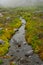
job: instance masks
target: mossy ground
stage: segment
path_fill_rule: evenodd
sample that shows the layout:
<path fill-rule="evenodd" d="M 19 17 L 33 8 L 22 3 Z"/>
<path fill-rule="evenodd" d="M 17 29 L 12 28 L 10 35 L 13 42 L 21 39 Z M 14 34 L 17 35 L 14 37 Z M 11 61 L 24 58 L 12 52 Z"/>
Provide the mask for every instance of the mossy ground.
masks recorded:
<path fill-rule="evenodd" d="M 21 25 L 22 24 L 19 18 L 20 17 L 14 16 L 17 15 L 9 11 L 5 12 L 7 11 L 5 9 L 3 13 L 3 9 L 1 13 L 3 15 L 2 18 L 0 14 L 0 28 L 3 28 L 1 29 L 0 30 L 0 39 L 4 41 L 5 43 L 1 45 L 0 46 L 0 56 L 1 56 L 5 55 L 8 51 L 10 46 L 9 39 L 11 39 L 12 35 L 15 33 L 15 29 L 19 28 Z"/>
<path fill-rule="evenodd" d="M 38 7 L 37 9 L 33 9 L 33 7 L 30 11 L 30 9 L 25 10 L 27 9 L 21 10 L 23 9 L 19 10 L 15 10 L 15 9 L 11 11 L 7 10 L 7 12 L 4 10 L 6 13 L 2 12 L 3 16 L 4 17 L 0 17 L 0 28 L 4 28 L 1 30 L 0 31 L 0 39 L 1 39 L 6 42 L 5 43 L 4 45 L 0 45 L 0 56 L 4 55 L 5 53 L 6 55 L 6 51 L 7 53 L 10 45 L 9 44 L 9 39 L 11 39 L 13 33 L 14 34 L 15 33 L 14 29 L 19 28 L 21 26 L 21 22 L 19 18 L 19 15 L 23 17 L 26 21 L 26 27 L 25 25 L 26 33 L 25 32 L 26 36 L 25 34 L 26 41 L 27 41 L 29 45 L 31 45 L 35 53 L 38 53 L 41 59 L 43 60 L 43 11 L 42 13 L 43 9 L 41 12 L 40 7 L 38 11 Z M 7 18 L 8 16 L 9 20 Z M 9 19 L 9 17 L 10 17 L 10 18 Z"/>
<path fill-rule="evenodd" d="M 28 43 L 29 44 L 31 45 L 35 53 L 38 53 L 42 60 L 43 58 L 43 20 L 42 16 L 43 18 L 43 13 L 39 12 L 41 13 L 35 13 L 37 14 L 33 13 L 35 14 L 31 13 L 33 14 L 29 15 L 31 17 L 27 17 L 26 21 L 27 19 L 27 21 L 25 29 L 26 29 L 26 36 L 25 36 Z"/>
<path fill-rule="evenodd" d="M 25 32 L 26 36 L 25 34 L 26 41 L 27 41 L 29 45 L 31 45 L 35 53 L 38 53 L 41 59 L 43 60 L 43 11 L 42 13 L 43 9 L 41 12 L 40 10 L 42 9 L 37 10 L 39 9 L 33 9 L 33 8 L 30 10 L 25 10 L 27 11 L 23 10 L 25 11 L 21 11 L 20 15 L 26 20 L 26 27 L 25 25 L 26 33 Z"/>

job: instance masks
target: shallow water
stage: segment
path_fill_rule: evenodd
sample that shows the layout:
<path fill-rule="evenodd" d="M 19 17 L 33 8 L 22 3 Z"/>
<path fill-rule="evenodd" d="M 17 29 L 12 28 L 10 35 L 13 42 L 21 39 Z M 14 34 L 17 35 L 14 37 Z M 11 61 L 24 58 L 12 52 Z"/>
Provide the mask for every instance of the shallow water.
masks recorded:
<path fill-rule="evenodd" d="M 20 18 L 21 22 L 22 20 L 22 25 L 13 37 L 17 42 L 21 42 L 19 41 L 25 42 L 25 25 L 26 21 L 24 19 Z"/>
<path fill-rule="evenodd" d="M 10 41 L 10 48 L 9 48 L 9 52 L 7 53 L 7 55 L 12 56 L 11 58 L 8 58 L 8 59 L 3 59 L 4 60 L 4 63 L 2 65 L 9 65 L 9 62 L 11 62 L 12 61 L 15 62 L 17 65 L 43 65 L 43 61 L 40 60 L 39 56 L 37 54 L 33 53 L 32 48 L 30 45 L 27 44 L 26 40 L 25 40 L 25 24 L 26 24 L 26 22 L 25 19 L 23 19 L 21 16 L 20 19 L 22 23 L 22 25 L 14 35 Z M 31 51 L 32 51 L 32 52 Z M 6 62 L 6 63 L 5 63 Z"/>
<path fill-rule="evenodd" d="M 25 54 L 26 54 L 32 50 L 32 47 L 31 46 L 27 44 L 26 40 L 25 40 L 25 24 L 26 24 L 26 22 L 25 19 L 22 18 L 21 16 L 20 19 L 22 23 L 22 26 L 19 28 L 19 30 L 15 33 L 15 35 L 12 37 L 11 41 L 12 42 L 11 45 L 12 45 L 12 49 L 13 51 L 12 52 L 14 53 L 14 56 L 16 56 L 17 58 L 16 60 L 18 63 L 17 63 L 19 65 L 20 62 L 20 65 L 22 65 L 22 63 L 20 61 L 21 61 L 21 58 L 22 58 L 22 61 L 24 61 L 25 60 L 25 62 L 23 62 L 23 65 L 40 65 L 43 64 L 43 61 L 40 60 L 39 56 L 37 54 L 34 54 L 34 53 L 32 54 L 30 53 L 29 57 L 25 57 Z M 16 46 L 19 45 L 20 43 L 21 47 Z M 19 58 L 19 61 L 17 61 L 18 58 Z M 14 49 L 15 49 L 15 53 L 14 53 Z M 26 61 L 29 60 L 28 63 Z M 13 42 L 13 41 L 15 41 Z M 14 48 L 14 47 L 16 47 Z M 25 60 L 26 59 L 26 60 Z M 29 62 L 30 61 L 30 62 Z"/>

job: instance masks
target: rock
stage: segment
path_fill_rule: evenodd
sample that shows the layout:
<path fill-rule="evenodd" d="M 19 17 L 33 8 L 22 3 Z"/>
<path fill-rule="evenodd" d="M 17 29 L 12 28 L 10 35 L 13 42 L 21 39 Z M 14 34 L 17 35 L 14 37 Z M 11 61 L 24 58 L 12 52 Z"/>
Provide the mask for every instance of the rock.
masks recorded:
<path fill-rule="evenodd" d="M 24 42 L 22 43 L 25 45 L 28 43 Z"/>
<path fill-rule="evenodd" d="M 18 44 L 18 47 L 21 47 L 21 44 Z"/>
<path fill-rule="evenodd" d="M 11 18 L 9 17 L 7 17 L 6 20 L 11 20 Z"/>
<path fill-rule="evenodd" d="M 20 60 L 20 64 L 27 65 L 27 63 L 30 61 L 26 58 L 21 58 Z"/>
<path fill-rule="evenodd" d="M 0 45 L 4 44 L 4 41 L 0 39 Z"/>
<path fill-rule="evenodd" d="M 29 56 L 30 59 L 32 56 Z"/>
<path fill-rule="evenodd" d="M 0 13 L 0 17 L 3 17 L 3 15 L 4 14 Z"/>
<path fill-rule="evenodd" d="M 24 58 L 19 59 L 22 61 L 23 59 Z"/>
<path fill-rule="evenodd" d="M 28 51 L 25 55 L 27 57 L 28 57 L 33 54 L 33 50 Z"/>
<path fill-rule="evenodd" d="M 14 29 L 15 32 L 19 30 L 18 29 Z"/>
<path fill-rule="evenodd" d="M 3 28 L 0 28 L 1 31 Z"/>

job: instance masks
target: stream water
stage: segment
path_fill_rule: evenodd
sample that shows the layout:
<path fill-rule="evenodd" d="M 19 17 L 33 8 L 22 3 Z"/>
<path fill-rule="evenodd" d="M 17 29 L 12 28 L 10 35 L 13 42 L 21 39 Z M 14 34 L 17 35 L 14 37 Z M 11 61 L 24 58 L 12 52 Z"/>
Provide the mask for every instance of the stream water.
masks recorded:
<path fill-rule="evenodd" d="M 14 35 L 10 41 L 10 44 L 11 48 L 10 46 L 9 51 L 7 55 L 13 56 L 9 59 L 6 59 L 5 62 L 7 62 L 2 65 L 9 65 L 9 62 L 12 61 L 17 63 L 17 65 L 43 65 L 43 60 L 42 62 L 37 54 L 33 53 L 32 47 L 29 45 L 27 43 L 25 39 L 25 25 L 26 23 L 25 18 L 24 20 L 21 16 L 20 19 L 22 23 L 22 25 Z"/>

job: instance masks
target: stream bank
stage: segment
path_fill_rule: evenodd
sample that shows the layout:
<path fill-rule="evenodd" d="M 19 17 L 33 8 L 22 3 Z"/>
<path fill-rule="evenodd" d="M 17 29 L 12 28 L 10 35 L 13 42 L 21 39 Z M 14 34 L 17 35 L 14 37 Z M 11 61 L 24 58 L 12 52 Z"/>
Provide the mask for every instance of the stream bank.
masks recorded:
<path fill-rule="evenodd" d="M 33 53 L 32 47 L 28 45 L 25 39 L 25 25 L 26 23 L 25 18 L 24 20 L 21 16 L 20 19 L 22 23 L 22 25 L 18 30 L 13 36 L 11 40 L 10 39 L 10 44 L 11 48 L 10 46 L 9 51 L 6 55 L 11 56 L 11 58 L 5 59 L 3 57 L 3 64 L 0 65 L 10 65 L 9 61 L 10 62 L 16 63 L 16 65 L 43 65 L 43 62 L 42 62 L 37 54 Z"/>

